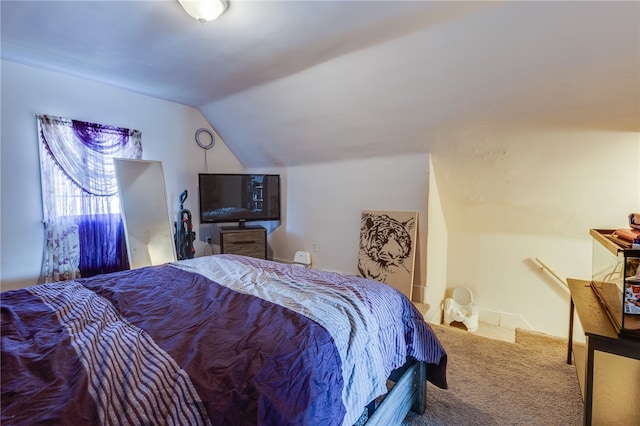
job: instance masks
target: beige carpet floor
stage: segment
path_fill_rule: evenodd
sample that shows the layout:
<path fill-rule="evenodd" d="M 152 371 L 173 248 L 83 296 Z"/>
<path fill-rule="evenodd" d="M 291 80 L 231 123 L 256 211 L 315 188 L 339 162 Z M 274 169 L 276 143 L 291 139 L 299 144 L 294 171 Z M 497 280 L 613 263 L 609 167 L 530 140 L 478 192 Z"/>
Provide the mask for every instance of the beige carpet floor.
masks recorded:
<path fill-rule="evenodd" d="M 441 425 L 582 425 L 583 405 L 575 367 L 566 364 L 566 340 L 543 334 L 517 329 L 514 343 L 478 336 L 453 327 L 433 325 L 433 329 L 448 353 L 448 390 L 443 390 L 429 384 L 427 388 L 427 410 L 423 415 L 409 414 L 403 424 L 407 426 Z"/>

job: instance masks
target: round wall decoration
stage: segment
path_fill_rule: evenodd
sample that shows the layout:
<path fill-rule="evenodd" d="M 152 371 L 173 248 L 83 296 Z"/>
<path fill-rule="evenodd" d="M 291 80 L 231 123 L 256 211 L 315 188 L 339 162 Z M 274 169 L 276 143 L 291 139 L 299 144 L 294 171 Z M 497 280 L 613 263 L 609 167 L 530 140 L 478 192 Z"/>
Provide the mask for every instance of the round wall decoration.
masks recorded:
<path fill-rule="evenodd" d="M 212 148 L 215 144 L 215 137 L 213 133 L 209 130 L 205 128 L 201 128 L 196 131 L 195 135 L 195 139 L 198 145 L 203 149 L 208 150 Z M 202 137 L 203 140 L 204 138 L 205 144 L 201 139 L 202 132 L 209 136 Z"/>

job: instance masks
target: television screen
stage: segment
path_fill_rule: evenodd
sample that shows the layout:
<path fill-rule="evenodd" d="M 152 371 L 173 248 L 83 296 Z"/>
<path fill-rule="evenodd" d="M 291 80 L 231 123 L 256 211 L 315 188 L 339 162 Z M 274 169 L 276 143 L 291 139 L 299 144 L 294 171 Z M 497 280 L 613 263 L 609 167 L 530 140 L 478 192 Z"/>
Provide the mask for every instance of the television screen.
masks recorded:
<path fill-rule="evenodd" d="M 207 174 L 199 174 L 200 223 L 213 223 L 280 220 L 280 175 L 252 174 L 225 174 L 209 173 Z"/>

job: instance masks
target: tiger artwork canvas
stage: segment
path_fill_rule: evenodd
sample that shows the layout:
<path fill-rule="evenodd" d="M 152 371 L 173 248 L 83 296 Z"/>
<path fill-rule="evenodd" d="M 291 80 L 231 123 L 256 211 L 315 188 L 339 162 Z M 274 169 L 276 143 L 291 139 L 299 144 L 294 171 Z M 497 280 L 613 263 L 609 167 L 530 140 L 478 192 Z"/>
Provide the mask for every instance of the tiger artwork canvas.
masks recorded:
<path fill-rule="evenodd" d="M 358 264 L 358 272 L 359 276 L 383 282 L 403 292 L 407 297 L 411 298 L 415 257 L 415 251 L 417 231 L 418 212 L 362 211 L 361 216 L 361 221 Z"/>

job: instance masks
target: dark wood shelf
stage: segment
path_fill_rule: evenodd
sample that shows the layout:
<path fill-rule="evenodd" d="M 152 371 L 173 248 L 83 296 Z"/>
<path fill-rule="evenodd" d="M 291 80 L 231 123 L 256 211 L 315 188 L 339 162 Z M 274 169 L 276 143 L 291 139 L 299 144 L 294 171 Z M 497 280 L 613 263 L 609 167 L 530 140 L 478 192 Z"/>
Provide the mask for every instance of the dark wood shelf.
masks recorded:
<path fill-rule="evenodd" d="M 572 356 L 583 356 L 584 360 L 576 361 L 576 365 L 585 366 L 584 374 L 577 375 L 582 381 L 581 386 L 583 390 L 584 408 L 584 425 L 591 425 L 593 418 L 592 412 L 594 395 L 594 388 L 595 352 L 597 351 L 639 360 L 640 356 L 640 341 L 633 339 L 619 337 L 618 332 L 610 320 L 606 307 L 594 291 L 590 281 L 577 280 L 568 278 L 568 283 L 571 295 L 570 310 L 570 322 L 567 363 L 571 364 Z M 585 351 L 573 351 L 573 322 L 574 312 L 577 313 L 580 322 L 587 338 Z"/>
<path fill-rule="evenodd" d="M 591 282 L 587 281 L 568 279 L 568 282 L 573 302 L 576 306 L 576 311 L 585 334 L 588 335 L 596 335 L 612 339 L 617 339 L 618 335 L 607 314 L 604 306 L 591 287 Z"/>
<path fill-rule="evenodd" d="M 623 262 L 623 267 L 620 278 L 602 281 L 594 275 L 590 284 L 593 291 L 599 300 L 614 329 L 620 337 L 640 339 L 640 315 L 628 313 L 623 315 L 624 298 L 623 293 L 623 288 L 629 273 L 635 273 L 636 266 L 633 266 L 633 271 L 627 271 L 628 264 L 632 264 L 630 259 L 640 257 L 640 250 L 631 248 L 631 242 L 615 237 L 613 229 L 591 229 L 590 234 L 594 240 L 594 244 L 598 244 L 605 250 L 611 253 L 612 259 L 618 259 L 618 262 Z"/>

